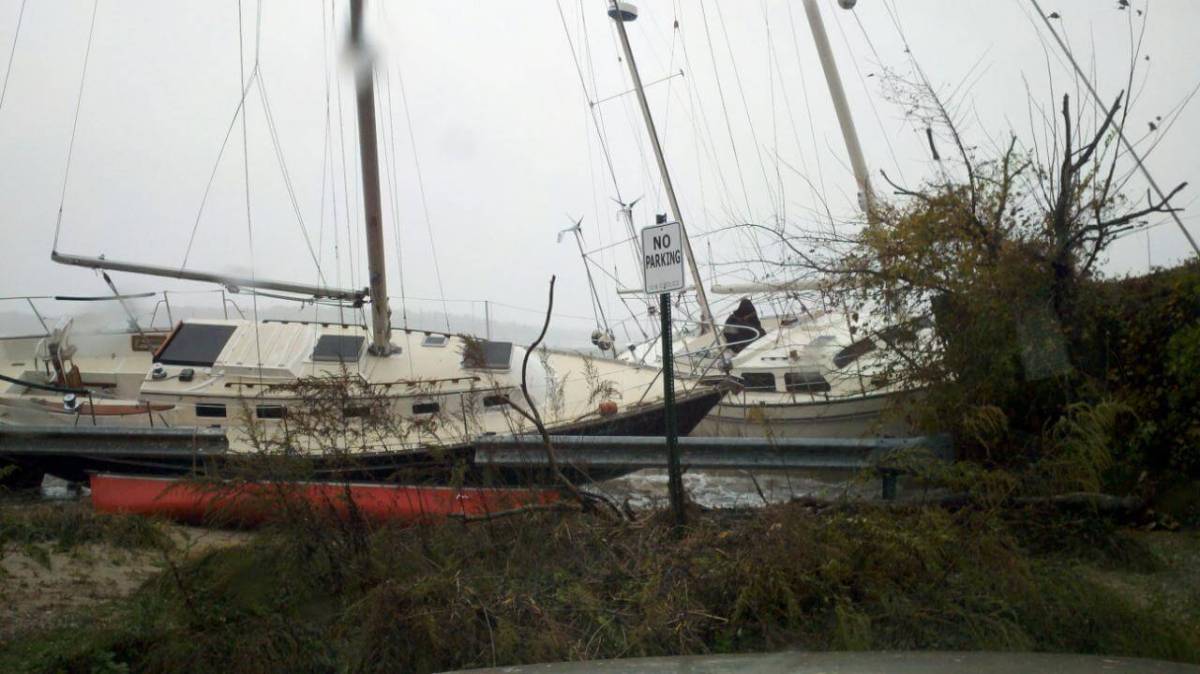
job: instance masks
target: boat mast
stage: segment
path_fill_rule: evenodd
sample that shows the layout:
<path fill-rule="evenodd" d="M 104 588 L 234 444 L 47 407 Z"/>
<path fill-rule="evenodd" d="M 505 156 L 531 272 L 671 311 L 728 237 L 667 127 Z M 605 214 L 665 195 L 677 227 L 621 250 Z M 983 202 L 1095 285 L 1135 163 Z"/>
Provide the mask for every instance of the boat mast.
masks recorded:
<path fill-rule="evenodd" d="M 373 76 L 374 64 L 364 45 L 362 12 L 364 0 L 351 0 L 350 31 L 350 47 L 356 53 L 355 70 L 356 97 L 368 261 L 369 283 L 372 319 L 371 354 L 385 356 L 393 351 L 390 341 L 390 312 L 388 304 L 382 223 L 381 194 L 380 190 Z"/>
<path fill-rule="evenodd" d="M 825 29 L 817 0 L 803 0 L 807 17 L 847 149 L 854 175 L 859 187 L 860 204 L 870 220 L 873 206 L 873 196 L 866 164 L 847 101 L 843 86 Z"/>
<path fill-rule="evenodd" d="M 634 83 L 637 96 L 673 216 L 678 223 L 683 234 L 683 249 L 695 287 L 701 314 L 701 327 L 702 333 L 712 327 L 717 344 L 721 343 L 721 331 L 716 329 L 703 285 L 700 269 L 697 265 L 665 160 L 656 129 L 645 94 L 644 89 L 629 42 L 624 22 L 636 19 L 636 8 L 629 4 L 610 0 L 609 16 L 615 21 L 627 64 Z"/>

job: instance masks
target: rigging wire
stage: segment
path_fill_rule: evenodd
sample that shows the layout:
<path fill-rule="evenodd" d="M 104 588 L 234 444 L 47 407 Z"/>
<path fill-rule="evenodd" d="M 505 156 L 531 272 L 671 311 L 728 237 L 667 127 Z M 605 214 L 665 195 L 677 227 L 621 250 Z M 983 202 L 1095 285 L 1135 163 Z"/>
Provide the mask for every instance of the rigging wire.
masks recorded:
<path fill-rule="evenodd" d="M 799 73 L 806 114 L 809 124 L 810 137 L 814 151 L 813 155 L 817 167 L 818 181 L 820 185 L 821 198 L 824 203 L 828 203 L 828 195 L 819 146 L 817 142 L 810 99 L 808 92 L 806 78 L 804 72 L 804 63 L 800 47 L 800 42 L 797 34 L 795 17 L 792 7 L 792 3 L 788 3 L 789 24 Z M 799 150 L 800 144 L 799 137 L 797 137 L 797 145 Z"/>
<path fill-rule="evenodd" d="M 753 219 L 753 211 L 750 201 L 732 128 L 729 117 L 728 109 L 723 88 L 720 81 L 720 76 L 713 47 L 711 33 L 704 1 L 700 0 L 699 4 L 712 66 L 717 89 L 736 169 L 747 209 L 746 218 Z"/>
<path fill-rule="evenodd" d="M 850 39 L 846 35 L 846 29 L 841 24 L 841 16 L 840 12 L 833 12 L 834 23 L 838 25 L 838 31 L 841 36 L 841 41 L 846 47 L 846 51 L 850 56 L 850 61 L 854 68 L 854 72 L 858 77 L 858 82 L 863 85 L 863 89 L 866 93 L 866 100 L 871 108 L 871 114 L 875 116 L 875 121 L 883 133 L 883 143 L 888 147 L 888 154 L 896 168 L 896 173 L 906 182 L 904 171 L 900 166 L 900 161 L 892 144 L 892 136 L 883 125 L 883 119 L 878 108 L 875 103 L 875 97 L 871 95 L 862 70 L 858 65 L 858 59 L 850 45 Z M 863 22 L 858 17 L 858 13 L 851 10 L 851 13 L 858 24 L 858 29 L 866 36 L 866 30 L 863 26 Z M 867 42 L 882 68 L 883 62 L 868 38 Z"/>
<path fill-rule="evenodd" d="M 760 169 L 772 208 L 778 211 L 775 195 L 762 158 L 761 147 L 747 100 L 739 68 L 737 66 L 736 61 L 728 31 L 727 23 L 724 18 L 720 3 L 715 3 L 719 24 L 725 41 L 737 87 L 753 142 Z"/>
<path fill-rule="evenodd" d="M 3 83 L 0 87 L 0 110 L 3 110 L 3 104 L 5 99 L 10 76 L 21 29 L 26 4 L 26 0 L 22 0 L 20 5 L 9 57 L 6 67 Z"/>
<path fill-rule="evenodd" d="M 597 111 L 597 105 L 593 102 L 591 94 L 588 89 L 573 41 L 570 34 L 560 0 L 556 0 L 556 4 L 562 25 L 582 89 L 590 111 L 599 140 L 601 149 L 613 184 L 614 191 L 618 200 L 623 201 L 620 192 L 619 184 L 611 154 L 606 138 L 606 134 L 603 130 L 602 111 Z M 586 40 L 587 34 L 585 29 L 584 34 Z"/>
<path fill-rule="evenodd" d="M 335 84 L 337 108 L 339 144 L 343 190 L 343 211 L 346 233 L 348 259 L 347 263 L 351 286 L 357 286 L 356 260 L 354 243 L 356 239 L 353 235 L 351 227 L 355 219 L 351 215 L 351 205 L 358 202 L 352 198 L 348 180 L 349 172 L 346 159 L 345 124 L 343 108 L 343 97 L 341 83 L 341 76 L 335 78 Z M 331 15 L 334 10 L 331 3 Z"/>
<path fill-rule="evenodd" d="M 721 185 L 720 196 L 722 209 L 728 213 L 732 213 L 733 209 L 730 203 L 730 189 L 722 167 L 724 163 L 716 159 L 716 145 L 705 108 L 696 103 L 699 96 L 689 76 L 688 83 L 688 99 L 694 134 L 703 140 L 696 122 L 698 108 L 700 121 L 707 139 L 707 147 L 698 141 L 698 145 L 704 149 L 717 175 L 718 181 Z M 688 73 L 698 72 L 693 67 L 687 47 L 687 41 L 682 32 L 682 21 L 676 29 L 680 34 L 680 42 L 685 64 Z M 698 154 L 697 159 L 698 173 L 702 175 L 701 159 Z M 701 180 L 701 191 L 703 196 L 703 184 Z"/>
<path fill-rule="evenodd" d="M 556 5 L 567 42 L 588 109 L 613 187 L 616 200 L 625 207 L 607 139 L 607 134 L 604 124 L 602 110 L 597 110 L 600 106 L 593 99 L 593 93 L 589 92 L 579 59 L 565 16 L 560 0 L 556 0 Z M 590 58 L 590 41 L 586 27 L 586 14 L 581 1 L 579 6 L 586 52 L 589 58 L 589 71 L 593 84 L 593 90 L 596 89 L 595 71 Z M 591 181 L 593 193 L 593 207 L 597 214 L 597 223 L 600 222 L 595 194 L 594 176 Z M 631 237 L 627 241 L 635 241 L 632 220 L 625 223 Z M 592 169 L 590 136 L 587 143 L 589 155 L 589 173 Z M 592 285 L 592 295 L 598 295 L 589 275 L 589 285 Z M 585 253 L 583 259 L 586 269 L 590 261 Z M 605 266 L 602 262 L 598 267 L 605 271 Z M 631 249 L 637 255 L 636 246 Z M 609 297 L 609 293 L 605 293 L 605 297 Z M 604 313 L 601 307 L 600 314 Z M 611 314 L 611 303 L 609 307 Z"/>
<path fill-rule="evenodd" d="M 257 79 L 257 86 L 263 105 L 268 130 L 287 192 L 305 243 L 309 253 L 315 265 L 320 284 L 327 284 L 321 266 L 309 235 L 307 228 L 286 163 L 266 88 L 264 71 L 257 64 L 255 70 L 259 75 Z"/>
<path fill-rule="evenodd" d="M 67 191 L 75 141 L 85 85 L 92 44 L 94 36 L 99 0 L 94 0 L 83 64 L 68 149 L 59 206 L 57 216 L 52 251 L 57 251 L 58 242 L 60 236 L 65 198 Z"/>
<path fill-rule="evenodd" d="M 324 11 L 322 11 L 323 27 L 326 31 L 323 35 L 323 50 L 325 74 L 325 121 L 329 179 L 330 213 L 332 220 L 332 229 L 336 276 L 339 287 L 342 283 L 342 264 L 341 260 L 336 180 L 333 174 L 337 171 L 333 154 L 334 142 L 331 131 L 332 127 L 332 112 L 330 99 L 332 93 L 331 78 L 338 77 L 329 64 L 329 52 L 328 35 L 336 24 L 336 12 L 333 0 L 329 1 L 328 25 L 326 24 Z M 344 309 L 339 304 L 338 313 L 340 323 L 345 323 Z"/>
<path fill-rule="evenodd" d="M 243 89 L 227 127 L 224 137 L 203 192 L 184 255 L 179 267 L 181 271 L 185 269 L 194 243 L 200 221 L 202 216 L 217 173 L 222 159 L 240 115 L 243 110 L 250 86 L 257 80 L 258 71 L 254 69 L 251 73 L 249 80 Z"/>
<path fill-rule="evenodd" d="M 396 159 L 395 138 L 390 80 L 390 70 L 384 70 L 384 82 L 385 97 L 379 100 L 380 116 L 386 116 L 388 122 L 386 132 L 387 142 L 384 146 L 384 166 L 389 186 L 389 205 L 392 217 L 393 239 L 398 273 L 402 314 L 402 327 L 408 329 L 408 320 L 401 238 L 401 229 L 399 219 L 399 202 L 398 171 Z M 378 70 L 374 75 L 379 89 Z M 386 115 L 383 109 L 386 99 Z"/>
<path fill-rule="evenodd" d="M 322 56 L 325 91 L 325 123 L 323 131 L 322 152 L 322 171 L 320 187 L 320 200 L 317 251 L 320 256 L 323 252 L 326 219 L 326 188 L 329 177 L 329 169 L 330 153 L 329 149 L 330 135 L 329 110 L 329 92 L 330 88 L 329 77 L 328 46 L 328 23 L 326 19 L 324 4 L 319 7 L 322 23 Z M 314 303 L 314 320 L 319 320 L 319 307 Z M 334 269 L 335 279 L 339 276 L 340 270 Z M 313 363 L 313 373 L 315 374 L 317 366 Z M 341 303 L 338 303 L 339 316 L 341 312 Z"/>
<path fill-rule="evenodd" d="M 255 280 L 255 264 L 249 164 L 248 129 L 247 116 L 243 107 L 241 118 L 243 149 L 243 161 L 248 243 L 250 258 L 250 279 Z M 239 86 L 245 88 L 246 81 L 244 51 L 244 39 L 242 5 L 241 0 L 238 1 Z M 258 377 L 261 383 L 263 377 L 261 343 L 259 334 L 258 295 L 254 292 L 252 299 L 254 329 Z M 260 42 L 257 28 L 261 26 L 261 0 L 258 4 L 256 35 L 256 42 Z M 256 43 L 256 59 L 254 69 L 258 64 L 257 58 L 258 48 Z"/>
<path fill-rule="evenodd" d="M 419 194 L 432 256 L 432 259 L 439 295 L 445 297 L 444 289 L 429 210 L 411 113 L 409 106 L 409 101 L 404 82 L 402 69 L 397 65 L 396 70 L 402 104 L 404 110 L 418 185 Z M 445 320 L 447 332 L 451 332 L 449 314 L 444 304 Z"/>
<path fill-rule="evenodd" d="M 777 207 L 776 219 L 777 227 L 782 228 L 782 223 L 786 222 L 786 194 L 780 168 L 777 113 L 776 92 L 775 85 L 778 74 L 776 70 L 774 55 L 775 51 L 767 8 L 766 0 L 760 4 L 763 14 L 766 33 L 767 63 L 770 97 L 773 146 L 776 159 L 774 163 L 779 200 Z"/>

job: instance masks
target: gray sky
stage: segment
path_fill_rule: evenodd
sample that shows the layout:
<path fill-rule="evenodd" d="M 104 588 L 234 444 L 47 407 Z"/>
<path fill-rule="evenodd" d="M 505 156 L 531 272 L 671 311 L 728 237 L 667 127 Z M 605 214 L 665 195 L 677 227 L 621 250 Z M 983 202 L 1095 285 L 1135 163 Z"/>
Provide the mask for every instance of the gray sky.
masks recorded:
<path fill-rule="evenodd" d="M 401 295 L 395 240 L 398 231 L 406 296 L 438 298 L 433 246 L 447 297 L 540 307 L 549 275 L 559 276 L 557 303 L 566 322 L 591 315 L 583 268 L 572 243 L 555 244 L 555 233 L 582 215 L 588 248 L 611 245 L 625 236 L 610 199 L 614 196 L 555 0 L 522 3 L 449 0 L 438 2 L 388 2 L 367 11 L 381 66 L 380 102 L 387 157 L 395 152 L 396 175 L 384 174 L 386 202 L 394 182 L 398 218 L 386 213 L 391 296 Z M 687 74 L 649 88 L 696 251 L 707 264 L 710 241 L 719 263 L 750 254 L 744 235 L 704 234 L 739 221 L 769 222 L 781 205 L 793 223 L 811 218 L 822 192 L 837 215 L 852 215 L 854 190 L 838 128 L 799 1 L 650 0 L 629 30 L 645 82 L 682 69 Z M 170 265 L 181 264 L 210 174 L 240 95 L 237 2 L 100 1 L 63 211 L 60 251 Z M 975 68 L 965 102 L 974 142 L 1030 132 L 1025 80 L 1043 105 L 1070 81 L 1057 52 L 1044 52 L 1025 0 L 862 0 L 853 14 L 821 1 L 869 165 L 916 184 L 931 169 L 924 138 L 880 92 L 876 51 L 885 66 L 904 68 L 906 59 L 890 8 L 934 85 L 954 88 Z M 263 0 L 258 58 L 272 116 L 303 220 L 329 283 L 365 286 L 352 88 L 342 50 L 346 3 L 329 3 Z M 27 3 L 0 118 L 0 224 L 4 245 L 0 295 L 105 292 L 94 273 L 49 262 L 91 12 L 88 1 L 37 0 Z M 249 245 L 240 122 L 234 126 L 200 219 L 188 266 L 315 282 L 316 270 L 285 187 L 257 88 L 246 103 L 253 256 Z M 1200 7 L 1194 0 L 1132 0 L 1133 8 L 1147 10 L 1146 54 L 1129 131 L 1140 139 L 1156 115 L 1166 116 L 1200 81 L 1200 53 L 1194 38 Z M 1056 0 L 1042 5 L 1061 14 L 1073 48 L 1095 66 L 1102 95 L 1109 99 L 1122 87 L 1129 58 L 1129 14 L 1106 0 Z M 634 213 L 640 228 L 666 207 L 632 96 L 599 104 L 623 197 L 646 196 Z M 629 87 L 603 0 L 560 0 L 592 99 L 618 94 Z M 1200 110 L 1188 105 L 1147 163 L 1163 186 L 1200 176 Z M 1182 237 L 1170 223 L 1133 237 L 1117 243 L 1107 269 L 1120 272 L 1173 263 L 1190 254 Z M 0 65 L 7 67 L 20 1 L 0 0 Z M 245 71 L 256 59 L 255 2 L 244 0 Z M 633 283 L 628 249 L 616 245 L 595 258 Z M 116 275 L 122 291 L 198 287 L 164 280 Z M 399 79 L 402 74 L 428 210 L 427 225 Z M 537 322 L 534 314 L 496 307 L 501 319 Z M 721 265 L 721 272 L 746 279 L 762 268 Z M 620 316 L 609 281 L 601 281 L 607 312 Z M 1194 234 L 1200 234 L 1199 206 L 1183 214 Z M 482 312 L 480 305 L 451 304 L 451 312 Z M 1180 202 L 1189 205 L 1200 193 L 1197 181 Z M 412 299 L 410 306 L 430 311 L 438 305 Z M 332 98 L 326 131 L 326 75 Z"/>

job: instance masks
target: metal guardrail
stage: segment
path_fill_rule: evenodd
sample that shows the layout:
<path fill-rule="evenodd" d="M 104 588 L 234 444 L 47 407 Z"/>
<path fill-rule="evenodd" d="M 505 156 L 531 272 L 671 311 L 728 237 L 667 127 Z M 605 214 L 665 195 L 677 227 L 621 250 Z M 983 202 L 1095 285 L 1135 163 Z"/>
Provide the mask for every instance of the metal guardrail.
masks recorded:
<path fill-rule="evenodd" d="M 924 448 L 937 460 L 952 461 L 954 456 L 951 438 L 945 435 L 896 438 L 755 438 L 679 437 L 682 466 L 692 469 L 791 470 L 796 469 L 821 470 L 878 470 L 883 483 L 882 495 L 886 500 L 895 497 L 897 469 L 882 465 L 885 459 L 902 450 Z M 558 463 L 581 469 L 594 468 L 615 468 L 638 469 L 667 467 L 666 438 L 659 436 L 606 437 L 602 436 L 555 436 L 550 437 Z M 511 468 L 543 467 L 550 465 L 540 435 L 509 435 L 505 436 L 484 436 L 477 439 L 475 461 L 477 465 Z"/>
<path fill-rule="evenodd" d="M 174 454 L 182 456 L 224 454 L 229 447 L 224 429 L 215 428 L 160 428 L 31 426 L 0 426 L 0 454 L 19 454 L 26 456 L 75 454 L 136 456 L 141 455 L 160 456 Z"/>

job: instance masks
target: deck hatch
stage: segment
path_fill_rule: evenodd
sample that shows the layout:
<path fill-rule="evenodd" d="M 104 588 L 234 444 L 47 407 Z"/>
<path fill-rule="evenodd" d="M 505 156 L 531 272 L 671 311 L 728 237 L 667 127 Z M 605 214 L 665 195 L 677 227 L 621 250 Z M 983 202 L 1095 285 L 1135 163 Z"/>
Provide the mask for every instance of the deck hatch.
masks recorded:
<path fill-rule="evenodd" d="M 468 343 L 463 355 L 462 367 L 472 369 L 488 369 L 505 370 L 510 368 L 513 346 L 512 342 L 502 342 L 483 340 L 474 340 Z"/>
<path fill-rule="evenodd" d="M 437 334 L 430 334 L 425 336 L 422 342 L 422 346 L 429 347 L 445 347 L 448 343 L 449 339 L 447 335 Z"/>
<path fill-rule="evenodd" d="M 175 330 L 170 339 L 161 349 L 156 361 L 162 364 L 199 367 L 211 367 L 214 363 L 236 330 L 236 326 L 229 325 L 194 323 L 183 323 Z"/>
<path fill-rule="evenodd" d="M 364 336 L 342 335 L 327 335 L 320 336 L 313 351 L 312 360 L 316 362 L 340 362 L 344 363 L 357 362 L 360 358 L 365 340 Z"/>

